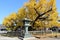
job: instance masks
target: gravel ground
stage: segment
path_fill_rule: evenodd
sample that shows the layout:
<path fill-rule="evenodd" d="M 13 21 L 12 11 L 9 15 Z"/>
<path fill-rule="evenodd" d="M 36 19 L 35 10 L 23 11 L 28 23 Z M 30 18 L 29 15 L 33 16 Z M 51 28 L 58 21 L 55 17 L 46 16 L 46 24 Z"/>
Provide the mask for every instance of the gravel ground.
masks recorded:
<path fill-rule="evenodd" d="M 8 37 L 0 36 L 0 40 L 21 40 L 16 37 Z"/>
<path fill-rule="evenodd" d="M 20 40 L 22 39 L 18 39 L 17 37 L 12 38 L 8 37 L 0 37 L 0 40 Z M 60 40 L 60 39 L 56 38 L 42 38 L 38 39 L 29 39 L 32 40 Z"/>
<path fill-rule="evenodd" d="M 17 37 L 8 37 L 0 36 L 0 40 L 22 40 Z M 60 40 L 60 38 L 52 38 L 46 37 L 46 38 L 34 39 L 28 39 L 31 40 Z"/>
<path fill-rule="evenodd" d="M 59 38 L 40 38 L 40 40 L 60 40 Z"/>

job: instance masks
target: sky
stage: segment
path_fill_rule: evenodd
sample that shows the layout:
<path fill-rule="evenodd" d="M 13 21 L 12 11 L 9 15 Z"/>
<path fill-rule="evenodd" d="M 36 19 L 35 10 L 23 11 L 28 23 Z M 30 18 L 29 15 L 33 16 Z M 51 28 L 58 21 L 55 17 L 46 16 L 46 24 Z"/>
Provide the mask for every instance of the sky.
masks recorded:
<path fill-rule="evenodd" d="M 2 24 L 4 18 L 13 12 L 17 12 L 19 8 L 21 8 L 25 2 L 29 1 L 27 0 L 0 0 L 0 24 Z M 56 5 L 58 13 L 60 13 L 60 0 L 56 0 Z M 60 17 L 60 14 L 59 15 Z"/>

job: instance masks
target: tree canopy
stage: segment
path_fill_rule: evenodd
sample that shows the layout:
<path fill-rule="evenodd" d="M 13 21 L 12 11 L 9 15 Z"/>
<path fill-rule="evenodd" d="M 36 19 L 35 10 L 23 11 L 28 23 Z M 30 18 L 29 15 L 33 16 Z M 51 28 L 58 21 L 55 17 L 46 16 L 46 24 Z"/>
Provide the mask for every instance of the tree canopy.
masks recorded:
<path fill-rule="evenodd" d="M 58 22 L 57 23 L 58 13 L 56 9 L 56 0 L 30 0 L 24 4 L 22 8 L 19 9 L 17 13 L 13 13 L 8 16 L 4 19 L 3 24 L 7 27 L 11 28 L 12 30 L 18 27 L 19 26 L 21 26 L 22 28 L 23 24 L 21 20 L 26 17 L 27 14 L 27 17 L 33 21 L 32 23 L 31 23 L 33 28 L 35 29 L 39 29 L 37 30 L 44 28 L 45 27 L 49 27 L 47 28 L 54 26 L 58 26 L 59 27 L 60 26 Z"/>

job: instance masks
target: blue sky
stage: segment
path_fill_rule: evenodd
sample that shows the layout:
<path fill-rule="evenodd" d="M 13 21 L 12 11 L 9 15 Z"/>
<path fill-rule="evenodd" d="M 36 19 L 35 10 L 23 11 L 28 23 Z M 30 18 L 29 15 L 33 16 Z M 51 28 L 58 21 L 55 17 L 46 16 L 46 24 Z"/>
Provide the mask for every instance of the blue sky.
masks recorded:
<path fill-rule="evenodd" d="M 26 1 L 29 1 L 27 0 L 0 0 L 0 24 L 2 24 L 4 17 L 5 17 L 12 13 L 13 12 L 17 12 L 19 8 L 21 8 Z M 58 13 L 60 13 L 60 0 L 56 0 L 56 2 L 57 4 L 56 3 Z"/>

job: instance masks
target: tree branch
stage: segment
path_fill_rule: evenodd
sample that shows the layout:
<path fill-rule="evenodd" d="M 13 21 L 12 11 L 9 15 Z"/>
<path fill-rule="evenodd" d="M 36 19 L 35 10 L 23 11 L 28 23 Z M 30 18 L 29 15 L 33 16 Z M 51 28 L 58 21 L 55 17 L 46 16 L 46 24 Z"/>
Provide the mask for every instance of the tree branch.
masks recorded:
<path fill-rule="evenodd" d="M 40 17 L 53 10 L 52 9 L 52 8 L 46 12 L 42 13 L 44 14 L 39 14 L 35 8 L 34 9 L 38 15 L 34 21 L 32 26 L 34 27 L 35 21 L 37 21 L 39 18 Z"/>

